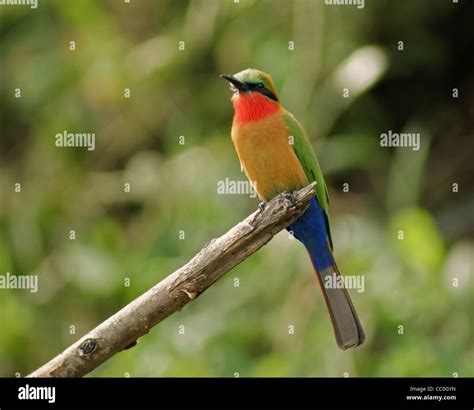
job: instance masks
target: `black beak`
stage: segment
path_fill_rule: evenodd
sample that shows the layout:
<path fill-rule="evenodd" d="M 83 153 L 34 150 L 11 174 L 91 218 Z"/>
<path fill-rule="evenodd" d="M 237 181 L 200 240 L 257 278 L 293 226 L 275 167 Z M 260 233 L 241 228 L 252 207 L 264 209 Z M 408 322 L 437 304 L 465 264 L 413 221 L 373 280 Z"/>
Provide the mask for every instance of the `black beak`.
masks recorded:
<path fill-rule="evenodd" d="M 248 86 L 247 84 L 240 81 L 238 79 L 231 75 L 221 75 L 219 76 L 230 82 L 236 89 L 240 91 L 244 91 L 248 90 Z"/>

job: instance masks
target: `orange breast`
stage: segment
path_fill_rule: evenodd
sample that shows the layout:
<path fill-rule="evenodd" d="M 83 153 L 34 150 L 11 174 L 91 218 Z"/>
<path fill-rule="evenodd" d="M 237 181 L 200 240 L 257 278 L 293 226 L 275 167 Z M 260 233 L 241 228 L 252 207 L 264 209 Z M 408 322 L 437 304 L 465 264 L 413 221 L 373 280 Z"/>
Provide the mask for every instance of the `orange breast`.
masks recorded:
<path fill-rule="evenodd" d="M 275 113 L 260 120 L 243 123 L 234 122 L 232 129 L 232 138 L 243 169 L 261 199 L 266 201 L 284 191 L 290 192 L 308 185 L 308 180 L 290 142 L 288 129 L 280 110 Z"/>

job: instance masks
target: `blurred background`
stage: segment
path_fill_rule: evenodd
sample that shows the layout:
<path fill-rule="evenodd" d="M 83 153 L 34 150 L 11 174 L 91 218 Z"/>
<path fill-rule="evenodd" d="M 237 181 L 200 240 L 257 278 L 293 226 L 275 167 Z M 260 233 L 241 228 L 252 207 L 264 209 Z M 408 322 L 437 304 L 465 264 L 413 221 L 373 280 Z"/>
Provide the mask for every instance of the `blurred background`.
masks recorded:
<path fill-rule="evenodd" d="M 246 195 L 218 195 L 218 181 L 245 180 L 230 138 L 232 114 L 229 87 L 218 75 L 252 67 L 271 73 L 280 92 L 281 102 L 303 123 L 317 152 L 329 188 L 335 255 L 342 273 L 365 276 L 365 292 L 350 291 L 368 336 L 364 346 L 345 352 L 338 350 L 320 292 L 304 248 L 284 232 L 229 273 L 194 302 L 164 321 L 139 341 L 138 347 L 122 352 L 90 374 L 100 376 L 473 376 L 474 350 L 473 338 L 474 126 L 473 24 L 474 2 L 464 0 L 365 1 L 365 7 L 325 5 L 323 0 L 189 0 L 73 1 L 39 0 L 38 8 L 0 5 L 0 274 L 39 275 L 39 291 L 0 289 L 0 376 L 26 375 L 187 261 L 210 239 L 220 235 L 256 209 L 259 201 Z M 381 132 L 421 132 L 421 149 L 380 147 Z M 96 133 L 96 149 L 55 147 L 55 135 L 64 131 Z"/>

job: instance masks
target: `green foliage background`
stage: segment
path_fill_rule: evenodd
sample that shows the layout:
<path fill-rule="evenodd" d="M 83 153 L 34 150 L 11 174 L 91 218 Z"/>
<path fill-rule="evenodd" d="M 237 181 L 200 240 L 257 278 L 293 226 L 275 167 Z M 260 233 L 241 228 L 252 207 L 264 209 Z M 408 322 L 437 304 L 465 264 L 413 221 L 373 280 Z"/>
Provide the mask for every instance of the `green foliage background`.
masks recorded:
<path fill-rule="evenodd" d="M 338 349 L 305 249 L 283 232 L 191 304 L 156 327 L 134 348 L 120 353 L 90 375 L 102 376 L 261 376 L 473 376 L 473 230 L 473 117 L 474 79 L 472 70 L 473 2 L 440 0 L 365 0 L 365 8 L 325 6 L 323 0 L 234 0 L 148 1 L 39 0 L 39 8 L 0 5 L 0 274 L 39 274 L 39 292 L 0 290 L 0 376 L 26 375 L 188 260 L 210 239 L 223 233 L 255 209 L 258 201 L 243 195 L 217 195 L 217 181 L 243 178 L 230 138 L 232 112 L 228 87 L 217 75 L 255 66 L 274 75 L 283 103 L 307 128 L 329 184 L 335 255 L 342 273 L 365 275 L 365 293 L 351 292 L 368 336 L 364 346 L 344 353 Z M 421 150 L 380 148 L 379 135 L 388 132 L 421 132 Z M 55 147 L 55 134 L 62 132 L 96 132 L 96 151 Z M 13 192 L 16 182 L 22 183 L 22 193 Z M 76 230 L 76 241 L 69 240 L 69 230 Z M 69 51 L 69 41 L 76 41 L 76 51 Z M 185 51 L 178 51 L 178 41 L 185 41 Z M 124 98 L 124 88 L 131 88 L 131 98 Z M 459 88 L 459 99 L 452 98 L 453 88 Z M 130 182 L 132 191 L 125 194 L 123 186 Z M 342 96 L 345 87 L 350 89 L 350 99 Z M 397 240 L 398 230 L 404 230 L 404 240 Z M 21 88 L 21 98 L 15 98 L 15 88 Z M 404 51 L 398 50 L 398 41 L 404 41 Z"/>

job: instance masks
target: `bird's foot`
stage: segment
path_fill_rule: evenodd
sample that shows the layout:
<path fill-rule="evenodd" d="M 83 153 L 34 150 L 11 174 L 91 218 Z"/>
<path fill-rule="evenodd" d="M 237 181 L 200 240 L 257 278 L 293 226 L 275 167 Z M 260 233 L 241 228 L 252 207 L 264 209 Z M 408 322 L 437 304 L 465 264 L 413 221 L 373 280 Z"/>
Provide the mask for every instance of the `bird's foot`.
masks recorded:
<path fill-rule="evenodd" d="M 289 199 L 293 206 L 296 206 L 298 202 L 298 191 L 294 191 L 290 194 Z"/>
<path fill-rule="evenodd" d="M 258 208 L 261 213 L 265 208 L 267 203 L 266 201 L 265 201 L 263 201 L 259 203 Z"/>

